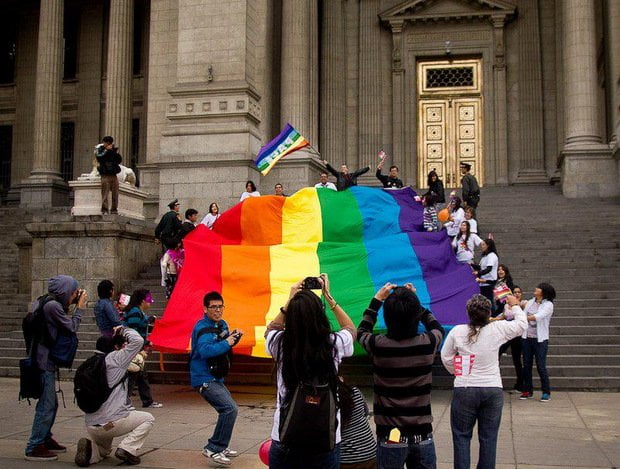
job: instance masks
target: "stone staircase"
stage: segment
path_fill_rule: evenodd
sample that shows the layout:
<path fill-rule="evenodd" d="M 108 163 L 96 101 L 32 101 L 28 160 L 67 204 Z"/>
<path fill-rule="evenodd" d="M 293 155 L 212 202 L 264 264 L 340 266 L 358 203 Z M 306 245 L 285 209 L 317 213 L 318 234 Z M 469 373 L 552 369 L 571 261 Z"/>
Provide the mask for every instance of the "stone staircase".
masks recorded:
<path fill-rule="evenodd" d="M 501 263 L 508 265 L 517 284 L 523 288 L 528 299 L 537 283 L 548 281 L 555 287 L 558 295 L 551 325 L 548 364 L 552 388 L 607 391 L 620 390 L 620 293 L 617 280 L 620 275 L 620 242 L 616 235 L 620 227 L 620 200 L 570 200 L 562 197 L 558 188 L 551 186 L 521 186 L 498 188 L 484 188 L 478 214 L 481 234 L 492 233 L 497 245 Z M 161 383 L 189 383 L 187 356 L 155 352 L 148 358 L 149 380 Z M 252 385 L 269 385 L 273 383 L 274 369 L 271 360 L 237 356 L 228 379 L 229 383 Z M 23 340 L 18 326 L 11 332 L 0 332 L 0 376 L 18 376 L 18 359 L 24 356 Z M 153 266 L 140 274 L 125 290 L 129 293 L 136 288 L 150 288 L 155 301 L 150 312 L 160 316 L 166 304 L 158 266 Z M 364 356 L 346 360 L 342 370 L 350 383 L 365 386 L 372 385 L 371 368 L 368 358 Z M 91 304 L 81 326 L 78 362 L 91 355 L 97 335 Z M 29 295 L 15 297 L 14 291 L 3 288 L 0 294 L 0 308 L 4 311 L 15 305 L 14 315 L 21 321 Z M 451 389 L 452 379 L 437 359 L 434 368 L 434 387 Z M 502 375 L 507 388 L 514 384 L 514 373 L 510 357 L 504 356 L 501 362 Z M 4 219 L 0 211 L 0 244 L 6 246 Z M 63 370 L 62 375 L 70 379 L 72 373 Z M 91 299 L 96 299 L 96 292 L 90 292 Z"/>

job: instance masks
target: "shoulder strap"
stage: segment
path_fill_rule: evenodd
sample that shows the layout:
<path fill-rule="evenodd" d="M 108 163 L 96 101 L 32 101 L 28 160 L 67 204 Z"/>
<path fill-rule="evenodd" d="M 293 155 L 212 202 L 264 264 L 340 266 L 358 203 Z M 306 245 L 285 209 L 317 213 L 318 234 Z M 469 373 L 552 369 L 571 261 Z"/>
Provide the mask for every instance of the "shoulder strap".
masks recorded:
<path fill-rule="evenodd" d="M 198 342 L 200 337 L 205 334 L 208 333 L 213 333 L 217 334 L 222 330 L 216 327 L 208 326 L 203 328 L 198 331 L 196 337 L 195 342 L 192 342 L 192 347 L 190 355 L 190 359 L 193 358 L 195 347 L 195 346 Z"/>

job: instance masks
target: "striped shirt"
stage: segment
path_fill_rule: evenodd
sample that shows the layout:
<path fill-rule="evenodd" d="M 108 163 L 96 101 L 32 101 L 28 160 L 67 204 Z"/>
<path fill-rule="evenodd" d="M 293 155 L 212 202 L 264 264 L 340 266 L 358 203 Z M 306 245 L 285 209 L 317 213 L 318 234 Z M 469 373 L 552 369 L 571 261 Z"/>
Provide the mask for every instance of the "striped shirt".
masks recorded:
<path fill-rule="evenodd" d="M 424 435 L 432 432 L 431 396 L 432 370 L 435 354 L 444 336 L 444 331 L 441 325 L 427 309 L 419 319 L 428 331 L 402 340 L 392 339 L 382 334 L 372 334 L 372 330 L 376 322 L 378 311 L 382 304 L 378 299 L 373 298 L 358 328 L 358 341 L 371 356 L 373 361 L 374 399 L 374 415 L 378 437 L 388 436 L 391 429 L 397 427 L 403 436 Z"/>
<path fill-rule="evenodd" d="M 375 459 L 376 455 L 376 442 L 368 421 L 368 417 L 369 411 L 364 397 L 358 388 L 352 386 L 353 409 L 351 418 L 348 424 L 342 428 L 341 436 L 342 436 L 340 451 L 340 462 L 343 464 L 355 464 Z"/>

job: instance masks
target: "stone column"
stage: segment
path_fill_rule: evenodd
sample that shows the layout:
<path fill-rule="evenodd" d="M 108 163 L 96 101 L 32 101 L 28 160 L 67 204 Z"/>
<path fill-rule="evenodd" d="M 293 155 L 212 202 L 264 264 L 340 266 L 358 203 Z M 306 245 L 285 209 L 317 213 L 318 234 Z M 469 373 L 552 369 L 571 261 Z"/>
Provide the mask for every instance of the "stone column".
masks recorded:
<path fill-rule="evenodd" d="M 607 23 L 607 43 L 609 71 L 608 76 L 608 97 L 610 104 L 610 124 L 611 130 L 610 143 L 615 154 L 620 151 L 620 3 L 616 0 L 607 0 L 606 5 L 607 9 L 606 13 Z"/>
<path fill-rule="evenodd" d="M 308 20 L 310 13 L 310 2 L 306 0 L 287 0 L 282 3 L 282 53 L 281 62 L 282 66 L 281 81 L 281 127 L 289 123 L 295 127 L 301 134 L 307 137 L 312 132 L 310 117 L 310 73 L 309 69 L 310 59 L 310 24 Z M 289 159 L 299 153 L 299 151 L 287 157 Z"/>
<path fill-rule="evenodd" d="M 106 92 L 105 134 L 113 137 L 125 164 L 129 161 L 131 149 L 132 90 L 133 27 L 133 12 L 134 4 L 133 0 L 115 0 L 110 2 L 107 63 Z"/>
<path fill-rule="evenodd" d="M 401 168 L 403 176 L 406 174 L 408 179 L 413 180 L 414 171 L 410 171 L 408 166 L 405 170 L 404 151 L 404 140 L 405 136 L 404 121 L 405 112 L 404 107 L 404 85 L 403 48 L 402 42 L 403 40 L 403 21 L 394 21 L 390 23 L 392 35 L 392 110 L 393 146 L 393 164 Z M 374 168 L 370 168 L 372 173 Z"/>
<path fill-rule="evenodd" d="M 617 164 L 611 157 L 611 152 L 607 144 L 603 146 L 598 121 L 598 112 L 599 106 L 597 84 L 596 29 L 594 0 L 563 0 L 563 44 L 565 143 L 562 155 L 562 190 L 566 197 L 610 197 L 620 195 L 620 189 L 617 174 Z"/>
<path fill-rule="evenodd" d="M 495 184 L 505 184 L 509 182 L 508 177 L 507 124 L 506 64 L 505 59 L 505 25 L 506 17 L 502 15 L 500 16 L 492 17 L 494 48 L 494 53 L 493 74 L 495 99 L 494 114 L 495 136 Z M 487 180 L 491 179 L 488 174 L 484 176 Z"/>
<path fill-rule="evenodd" d="M 64 0 L 41 1 L 39 16 L 39 25 L 35 95 L 35 107 L 33 139 L 34 143 L 34 158 L 33 165 L 29 178 L 22 182 L 21 205 L 25 207 L 48 207 L 67 204 L 68 185 L 61 179 L 59 168 L 60 162 L 61 101 L 62 96 L 63 52 L 63 30 Z"/>
<path fill-rule="evenodd" d="M 359 154 L 357 162 L 349 162 L 353 169 L 366 166 L 371 166 L 371 173 L 375 170 L 378 162 L 376 155 L 381 148 L 382 143 L 381 120 L 382 111 L 381 102 L 381 66 L 380 29 L 378 14 L 378 0 L 365 0 L 360 3 L 360 61 L 359 92 L 360 96 L 359 131 Z"/>
<path fill-rule="evenodd" d="M 346 160 L 345 146 L 346 140 L 346 130 L 345 126 L 346 112 L 346 74 L 343 70 L 345 61 L 345 31 L 343 17 L 343 5 L 341 0 L 327 1 L 323 6 L 321 53 L 321 86 L 320 147 L 323 157 L 335 165 Z"/>
<path fill-rule="evenodd" d="M 520 133 L 521 148 L 517 183 L 540 183 L 548 181 L 544 168 L 543 121 L 542 82 L 540 33 L 538 14 L 538 0 L 524 0 L 519 3 L 520 16 L 517 22 L 519 30 L 519 73 Z"/>

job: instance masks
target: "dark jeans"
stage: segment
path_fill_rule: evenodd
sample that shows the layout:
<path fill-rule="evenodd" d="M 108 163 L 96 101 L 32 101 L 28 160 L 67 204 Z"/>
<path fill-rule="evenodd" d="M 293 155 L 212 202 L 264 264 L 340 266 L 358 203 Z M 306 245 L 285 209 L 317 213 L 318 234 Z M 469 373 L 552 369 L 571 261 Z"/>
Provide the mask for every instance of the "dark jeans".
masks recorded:
<path fill-rule="evenodd" d="M 292 448 L 286 446 L 278 441 L 272 440 L 269 456 L 269 469 L 338 469 L 340 465 L 340 444 L 337 444 L 333 450 L 322 453 L 318 453 L 311 451 L 296 451 Z"/>
<path fill-rule="evenodd" d="M 495 468 L 497 439 L 501 418 L 503 403 L 503 393 L 502 388 L 492 387 L 455 387 L 453 393 L 453 397 L 451 405 L 451 425 L 453 442 L 454 464 L 454 469 L 470 469 L 470 446 L 474 425 L 478 422 L 479 455 L 477 469 L 490 469 Z"/>
<path fill-rule="evenodd" d="M 533 384 L 532 371 L 534 356 L 536 360 L 536 364 L 541 383 L 542 393 L 550 393 L 550 385 L 548 373 L 546 365 L 546 360 L 548 349 L 548 340 L 539 343 L 537 338 L 522 339 L 524 374 L 523 375 L 524 383 L 524 391 L 533 393 Z"/>
<path fill-rule="evenodd" d="M 514 388 L 521 392 L 524 391 L 523 386 L 523 373 L 522 350 L 522 341 L 521 337 L 516 337 L 502 345 L 499 350 L 500 359 L 503 353 L 509 348 L 511 349 L 511 353 L 514 367 L 516 375 L 516 383 Z"/>
<path fill-rule="evenodd" d="M 42 393 L 36 405 L 31 434 L 30 438 L 27 444 L 25 452 L 29 453 L 37 446 L 45 443 L 52 438 L 51 429 L 54 423 L 56 417 L 58 405 L 57 395 L 55 389 L 55 375 L 53 371 L 46 371 L 41 373 L 40 377 L 42 385 Z"/>
<path fill-rule="evenodd" d="M 143 407 L 147 407 L 153 403 L 153 400 L 150 387 L 147 376 L 146 371 L 141 371 L 137 372 L 132 372 L 128 373 L 128 397 L 130 398 L 134 388 L 137 384 L 139 393 L 143 406 Z"/>
<path fill-rule="evenodd" d="M 498 314 L 496 314 L 496 309 L 493 290 L 495 285 L 495 281 L 491 281 L 493 285 L 481 285 L 480 288 L 480 293 L 488 299 L 491 303 L 491 316 L 494 317 Z"/>
<path fill-rule="evenodd" d="M 202 386 L 198 390 L 203 398 L 218 412 L 218 419 L 212 436 L 208 441 L 204 448 L 214 452 L 220 452 L 228 448 L 231 438 L 238 411 L 237 406 L 230 393 L 223 382 L 212 381 Z"/>
<path fill-rule="evenodd" d="M 405 467 L 405 463 L 408 469 L 416 468 L 423 469 L 434 469 L 436 466 L 436 453 L 433 439 L 429 438 L 418 443 L 411 442 L 405 443 L 387 443 L 384 438 L 380 438 L 377 447 L 377 469 L 400 469 Z"/>

